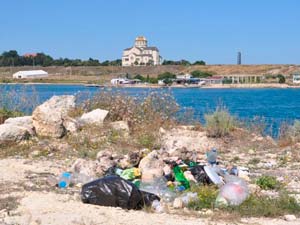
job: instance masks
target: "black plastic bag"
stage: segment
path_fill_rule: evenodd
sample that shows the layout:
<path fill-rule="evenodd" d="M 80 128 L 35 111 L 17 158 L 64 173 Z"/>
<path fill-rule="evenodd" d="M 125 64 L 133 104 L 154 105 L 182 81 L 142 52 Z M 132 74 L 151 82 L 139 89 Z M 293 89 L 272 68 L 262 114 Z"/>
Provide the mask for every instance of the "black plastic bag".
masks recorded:
<path fill-rule="evenodd" d="M 198 183 L 206 185 L 208 184 L 212 184 L 213 183 L 210 179 L 206 173 L 204 169 L 204 166 L 200 165 L 199 165 L 192 167 L 190 170 L 192 174 L 197 181 Z"/>
<path fill-rule="evenodd" d="M 141 192 L 134 184 L 128 181 L 117 176 L 109 176 L 102 178 L 83 185 L 81 194 L 82 202 L 86 203 L 104 206 L 120 207 L 124 209 L 141 209 L 145 206 L 150 206 L 154 200 L 161 200 L 158 196 L 145 192 Z"/>

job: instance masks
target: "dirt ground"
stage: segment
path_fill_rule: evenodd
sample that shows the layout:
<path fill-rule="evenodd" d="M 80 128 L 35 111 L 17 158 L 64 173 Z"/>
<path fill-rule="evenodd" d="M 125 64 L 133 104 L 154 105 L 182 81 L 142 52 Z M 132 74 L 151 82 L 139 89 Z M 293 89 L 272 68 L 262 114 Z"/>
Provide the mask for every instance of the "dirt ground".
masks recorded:
<path fill-rule="evenodd" d="M 106 207 L 84 204 L 80 200 L 80 188 L 76 187 L 65 190 L 59 189 L 53 186 L 53 179 L 62 171 L 68 167 L 69 162 L 63 161 L 36 160 L 17 158 L 9 158 L 0 160 L 0 194 L 0 224 L 10 225 L 14 224 L 27 225 L 66 225 L 70 224 L 87 225 L 103 224 L 110 225 L 156 224 L 171 224 L 169 225 L 198 224 L 271 224 L 275 225 L 284 224 L 300 224 L 300 220 L 288 222 L 282 219 L 250 218 L 243 218 L 238 220 L 222 219 L 214 220 L 214 216 L 206 217 L 195 214 L 191 215 L 187 211 L 185 215 L 163 213 L 163 214 L 148 212 L 146 210 L 138 211 L 131 210 L 129 211 L 118 208 Z"/>

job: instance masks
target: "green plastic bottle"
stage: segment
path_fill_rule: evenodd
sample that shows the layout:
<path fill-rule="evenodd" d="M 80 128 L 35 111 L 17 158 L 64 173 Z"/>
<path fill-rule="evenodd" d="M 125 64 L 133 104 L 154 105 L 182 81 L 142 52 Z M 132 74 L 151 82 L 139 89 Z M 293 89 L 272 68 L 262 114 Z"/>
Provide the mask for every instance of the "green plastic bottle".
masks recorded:
<path fill-rule="evenodd" d="M 179 166 L 175 166 L 173 169 L 173 171 L 175 176 L 175 180 L 181 183 L 181 185 L 185 187 L 185 189 L 189 189 L 190 188 L 190 184 L 188 180 L 185 177 L 182 170 Z"/>

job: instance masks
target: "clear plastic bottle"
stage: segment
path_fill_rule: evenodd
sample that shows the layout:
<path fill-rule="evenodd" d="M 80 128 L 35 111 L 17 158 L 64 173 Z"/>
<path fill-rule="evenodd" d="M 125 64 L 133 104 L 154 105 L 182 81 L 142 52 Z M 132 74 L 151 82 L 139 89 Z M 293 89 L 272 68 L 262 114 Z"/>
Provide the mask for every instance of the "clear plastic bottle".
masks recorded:
<path fill-rule="evenodd" d="M 58 187 L 62 188 L 66 188 L 70 185 L 71 181 L 71 173 L 67 172 L 63 172 L 65 173 L 62 173 L 59 179 L 58 183 Z"/>
<path fill-rule="evenodd" d="M 212 165 L 215 165 L 217 162 L 217 150 L 216 148 L 212 148 L 209 152 L 206 153 L 208 163 Z"/>

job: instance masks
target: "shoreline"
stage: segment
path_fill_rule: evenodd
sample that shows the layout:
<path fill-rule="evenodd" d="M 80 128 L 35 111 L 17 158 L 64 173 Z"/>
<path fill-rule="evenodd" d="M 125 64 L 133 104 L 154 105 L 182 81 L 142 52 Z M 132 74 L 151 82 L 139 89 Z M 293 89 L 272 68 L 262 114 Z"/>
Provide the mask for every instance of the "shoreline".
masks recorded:
<path fill-rule="evenodd" d="M 249 89 L 270 88 L 291 89 L 296 89 L 300 88 L 300 85 L 294 86 L 293 86 L 286 84 L 253 84 L 213 84 L 200 86 L 196 85 L 181 85 L 163 86 L 150 84 L 150 85 L 139 84 L 125 85 L 110 85 L 104 84 L 102 85 L 98 84 L 76 83 L 45 83 L 37 82 L 21 83 L 15 82 L 13 83 L 0 83 L 0 85 L 66 85 L 70 86 L 72 85 L 81 86 L 85 86 L 91 88 L 154 88 L 185 88 L 189 89 L 190 88 L 211 89 L 244 89 L 242 88 Z"/>

